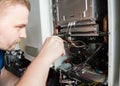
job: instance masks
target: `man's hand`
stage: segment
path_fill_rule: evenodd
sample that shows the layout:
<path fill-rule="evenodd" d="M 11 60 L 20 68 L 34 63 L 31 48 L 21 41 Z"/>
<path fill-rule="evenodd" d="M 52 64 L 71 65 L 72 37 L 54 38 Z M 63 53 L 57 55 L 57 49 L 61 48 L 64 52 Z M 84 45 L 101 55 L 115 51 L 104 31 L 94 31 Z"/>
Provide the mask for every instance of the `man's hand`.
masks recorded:
<path fill-rule="evenodd" d="M 56 36 L 52 36 L 47 38 L 46 39 L 44 43 L 38 56 L 39 57 L 45 58 L 48 63 L 49 60 L 50 64 L 54 62 L 58 57 L 65 55 L 65 53 L 63 41 L 60 37 Z"/>

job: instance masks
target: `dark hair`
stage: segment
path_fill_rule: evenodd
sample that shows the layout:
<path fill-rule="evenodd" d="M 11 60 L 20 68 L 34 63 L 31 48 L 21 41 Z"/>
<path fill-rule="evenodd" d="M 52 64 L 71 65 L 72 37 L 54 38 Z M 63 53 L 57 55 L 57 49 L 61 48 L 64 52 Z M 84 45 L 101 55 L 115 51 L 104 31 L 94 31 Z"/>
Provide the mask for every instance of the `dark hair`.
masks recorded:
<path fill-rule="evenodd" d="M 29 11 L 31 10 L 31 8 L 29 0 L 0 0 L 0 7 L 3 7 L 1 6 L 6 7 L 18 4 L 25 6 L 26 6 Z"/>

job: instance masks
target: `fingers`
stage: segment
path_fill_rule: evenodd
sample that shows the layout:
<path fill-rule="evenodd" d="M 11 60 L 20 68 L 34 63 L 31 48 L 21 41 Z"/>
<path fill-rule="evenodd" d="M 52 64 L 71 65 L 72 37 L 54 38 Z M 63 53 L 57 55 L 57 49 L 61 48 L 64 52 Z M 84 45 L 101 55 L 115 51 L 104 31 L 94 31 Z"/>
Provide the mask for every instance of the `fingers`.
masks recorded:
<path fill-rule="evenodd" d="M 52 36 L 47 38 L 49 39 L 54 43 L 58 43 L 60 46 L 64 47 L 64 45 L 63 41 L 60 37 L 56 36 Z M 54 45 L 55 44 L 53 44 L 53 45 Z"/>
<path fill-rule="evenodd" d="M 51 38 L 54 42 L 53 43 L 53 47 L 55 43 L 56 44 L 60 47 L 58 47 L 59 49 L 57 50 L 61 49 L 62 50 L 61 55 L 62 56 L 66 55 L 65 54 L 64 46 L 64 42 L 60 37 L 56 36 L 52 36 Z"/>
<path fill-rule="evenodd" d="M 62 43 L 63 43 L 63 41 L 60 37 L 56 36 L 53 36 L 54 38 Z"/>
<path fill-rule="evenodd" d="M 56 36 L 53 37 L 55 37 L 55 41 L 59 43 L 59 45 L 63 47 L 64 49 L 64 44 L 62 39 L 60 37 Z"/>
<path fill-rule="evenodd" d="M 60 37 L 56 36 L 55 36 L 57 40 L 56 40 L 59 44 L 63 50 L 62 51 L 61 57 L 62 56 L 66 55 L 65 54 L 64 43 L 64 39 L 63 41 Z"/>

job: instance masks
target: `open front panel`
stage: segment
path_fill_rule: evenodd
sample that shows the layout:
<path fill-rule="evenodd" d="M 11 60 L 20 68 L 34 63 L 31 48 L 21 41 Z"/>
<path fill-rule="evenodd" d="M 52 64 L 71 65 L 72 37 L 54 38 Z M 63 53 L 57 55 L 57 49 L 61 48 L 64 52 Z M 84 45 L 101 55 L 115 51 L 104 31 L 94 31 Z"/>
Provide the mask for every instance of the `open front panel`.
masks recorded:
<path fill-rule="evenodd" d="M 107 0 L 74 0 L 76 1 L 70 0 L 52 0 L 53 2 L 53 9 L 54 27 L 56 32 L 54 32 L 55 34 L 59 36 L 64 40 L 65 40 L 65 45 L 66 53 L 68 54 L 67 59 L 64 60 L 61 65 L 56 68 L 57 73 L 58 72 L 60 79 L 59 77 L 58 83 L 62 86 L 107 86 L 108 84 L 108 29 L 107 24 L 108 20 L 107 16 Z"/>

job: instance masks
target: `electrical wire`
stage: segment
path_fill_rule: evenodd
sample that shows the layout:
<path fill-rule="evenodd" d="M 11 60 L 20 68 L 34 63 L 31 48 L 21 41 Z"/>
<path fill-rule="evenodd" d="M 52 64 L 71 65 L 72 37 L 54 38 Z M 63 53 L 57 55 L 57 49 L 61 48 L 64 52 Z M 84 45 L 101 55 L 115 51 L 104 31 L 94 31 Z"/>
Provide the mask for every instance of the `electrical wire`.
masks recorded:
<path fill-rule="evenodd" d="M 70 75 L 71 72 L 74 72 L 78 77 L 80 72 L 81 74 L 82 72 L 82 68 L 83 70 L 86 66 L 90 66 L 88 65 L 88 61 L 92 59 L 97 52 L 102 48 L 103 44 L 103 43 L 95 50 L 97 51 L 93 52 L 95 53 L 88 57 L 88 59 L 86 61 L 80 64 L 76 65 L 69 70 L 68 72 L 68 76 L 72 78 Z"/>

